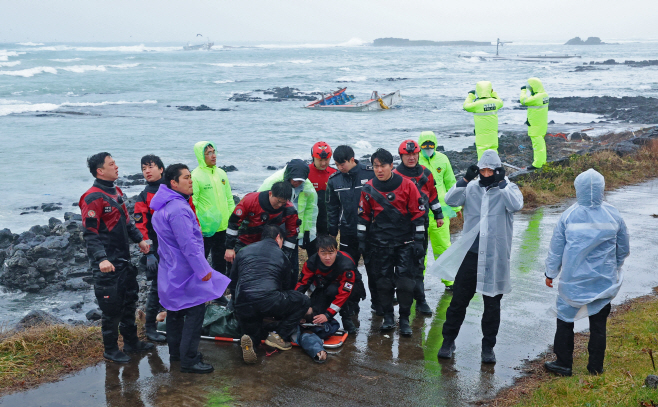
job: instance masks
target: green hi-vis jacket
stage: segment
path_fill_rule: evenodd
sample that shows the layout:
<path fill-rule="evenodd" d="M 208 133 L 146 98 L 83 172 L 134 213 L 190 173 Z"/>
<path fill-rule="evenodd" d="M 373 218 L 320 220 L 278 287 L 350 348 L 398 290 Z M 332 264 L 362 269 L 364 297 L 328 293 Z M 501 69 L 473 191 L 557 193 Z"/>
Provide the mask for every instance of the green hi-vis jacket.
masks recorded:
<path fill-rule="evenodd" d="M 297 209 L 299 220 L 302 222 L 299 228 L 299 232 L 298 239 L 303 239 L 305 231 L 310 232 L 310 241 L 314 240 L 317 235 L 317 231 L 316 224 L 319 211 L 318 206 L 318 196 L 312 183 L 307 178 L 304 182 L 302 191 L 298 199 L 298 205 Z M 266 191 L 270 190 L 273 184 L 277 182 L 284 181 L 284 176 L 285 168 L 276 172 L 265 180 L 258 190 L 258 192 Z"/>
<path fill-rule="evenodd" d="M 538 78 L 531 78 L 527 80 L 530 90 L 522 88 L 519 102 L 529 110 L 527 112 L 528 136 L 545 136 L 547 131 L 548 117 L 549 97 L 544 88 L 541 82 Z"/>
<path fill-rule="evenodd" d="M 478 148 L 478 159 L 486 149 L 492 149 L 496 150 L 498 146 L 498 118 L 497 111 L 503 107 L 503 102 L 493 90 L 491 82 L 487 81 L 481 81 L 476 84 L 476 94 L 469 93 L 463 105 L 463 109 L 474 114 L 474 118 L 476 141 L 476 145 Z"/>
<path fill-rule="evenodd" d="M 200 141 L 194 145 L 194 150 L 199 166 L 191 172 L 193 183 L 193 201 L 200 224 L 203 236 L 206 237 L 211 237 L 217 232 L 226 230 L 228 225 L 228 220 L 235 207 L 230 185 L 227 175 L 223 170 L 217 167 L 208 167 L 205 162 L 204 155 L 204 150 L 206 146 L 210 145 L 217 150 L 216 146 L 212 142 L 206 141 Z"/>
<path fill-rule="evenodd" d="M 456 182 L 455 176 L 452 167 L 448 158 L 445 154 L 435 151 L 432 157 L 426 158 L 422 152 L 419 155 L 419 164 L 427 168 L 432 172 L 436 185 L 437 195 L 442 207 L 446 206 L 444 198 L 446 193 Z M 423 131 L 418 139 L 418 143 L 421 147 L 425 141 L 432 141 L 436 147 L 437 143 L 437 139 L 433 131 Z M 457 212 L 462 208 L 456 207 L 452 209 Z"/>

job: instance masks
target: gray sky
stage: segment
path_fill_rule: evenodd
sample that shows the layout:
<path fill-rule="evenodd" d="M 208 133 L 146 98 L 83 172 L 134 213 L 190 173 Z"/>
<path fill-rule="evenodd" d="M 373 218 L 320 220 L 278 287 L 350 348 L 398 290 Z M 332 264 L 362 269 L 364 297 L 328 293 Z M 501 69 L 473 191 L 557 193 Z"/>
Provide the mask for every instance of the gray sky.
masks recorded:
<path fill-rule="evenodd" d="M 0 0 L 0 42 L 119 42 L 188 41 L 198 33 L 209 36 L 216 44 L 293 42 L 298 43 L 336 43 L 358 38 L 368 41 L 384 36 L 437 40 L 468 40 L 495 41 L 496 37 L 510 41 L 562 42 L 574 37 L 598 36 L 605 40 L 658 39 L 655 18 L 658 14 L 658 2 L 651 0 L 640 1 L 632 0 L 485 0 L 452 1 L 442 0 L 338 0 L 320 1 L 298 0 L 156 0 Z"/>

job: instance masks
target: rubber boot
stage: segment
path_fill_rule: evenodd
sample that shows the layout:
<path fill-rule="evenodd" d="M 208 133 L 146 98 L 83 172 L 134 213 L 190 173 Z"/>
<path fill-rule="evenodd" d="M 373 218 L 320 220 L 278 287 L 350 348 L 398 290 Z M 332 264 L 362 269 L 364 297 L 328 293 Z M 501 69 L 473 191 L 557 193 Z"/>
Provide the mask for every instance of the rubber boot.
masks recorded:
<path fill-rule="evenodd" d="M 496 359 L 495 354 L 493 348 L 489 347 L 483 347 L 481 353 L 481 359 L 482 363 L 489 364 L 494 364 L 496 363 Z"/>
<path fill-rule="evenodd" d="M 343 317 L 342 320 L 342 325 L 344 330 L 350 334 L 354 334 L 357 332 L 357 328 L 351 318 L 352 317 Z"/>
<path fill-rule="evenodd" d="M 410 336 L 412 335 L 412 330 L 410 326 L 409 317 L 407 316 L 400 316 L 399 321 L 399 325 L 400 333 L 401 335 Z"/>
<path fill-rule="evenodd" d="M 387 331 L 391 330 L 395 328 L 395 324 L 394 315 L 393 313 L 386 313 L 384 316 L 383 322 L 380 328 L 380 331 Z"/>
<path fill-rule="evenodd" d="M 444 339 L 444 341 L 437 355 L 439 359 L 451 359 L 453 356 L 454 352 L 456 348 L 454 341 L 448 341 Z"/>
<path fill-rule="evenodd" d="M 151 350 L 155 347 L 155 345 L 151 343 L 141 341 L 137 341 L 137 342 L 132 344 L 124 343 L 123 352 L 128 353 L 136 353 Z"/>
<path fill-rule="evenodd" d="M 427 303 L 425 293 L 424 284 L 424 280 L 416 280 L 414 290 L 414 298 L 416 301 L 416 310 L 420 313 L 426 315 L 432 315 L 432 311 Z"/>
<path fill-rule="evenodd" d="M 145 333 L 147 338 L 152 341 L 157 342 L 166 342 L 166 337 L 162 334 L 158 332 L 157 331 L 155 324 L 146 324 L 145 327 Z"/>
<path fill-rule="evenodd" d="M 117 363 L 128 363 L 131 359 L 130 357 L 123 352 L 116 348 L 117 349 L 109 350 L 105 350 L 103 357 L 108 360 Z"/>

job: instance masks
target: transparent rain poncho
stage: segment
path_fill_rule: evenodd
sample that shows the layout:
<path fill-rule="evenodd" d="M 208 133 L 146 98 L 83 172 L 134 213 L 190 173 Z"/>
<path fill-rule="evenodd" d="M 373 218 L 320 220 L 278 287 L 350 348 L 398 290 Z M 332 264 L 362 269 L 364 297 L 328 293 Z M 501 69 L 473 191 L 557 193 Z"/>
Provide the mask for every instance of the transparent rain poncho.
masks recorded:
<path fill-rule="evenodd" d="M 574 183 L 578 201 L 562 214 L 554 231 L 546 261 L 546 277 L 554 279 L 559 275 L 558 294 L 555 312 L 558 318 L 566 322 L 571 322 L 597 313 L 617 295 L 623 280 L 621 269 L 623 262 L 630 252 L 628 231 L 619 211 L 611 205 L 603 201 L 605 182 L 603 176 L 592 168 L 578 175 Z"/>
<path fill-rule="evenodd" d="M 489 188 L 482 187 L 476 179 L 463 186 L 463 181 L 458 182 L 446 194 L 445 201 L 448 206 L 463 206 L 464 224 L 462 237 L 448 248 L 429 268 L 429 272 L 437 273 L 440 278 L 453 281 L 464 258 L 479 234 L 477 283 L 476 291 L 489 297 L 511 292 L 510 271 L 510 258 L 513 230 L 513 213 L 523 209 L 523 196 L 517 186 L 506 178 L 507 184 L 502 190 L 497 186 Z M 481 168 L 496 168 L 502 165 L 497 153 L 493 150 L 486 150 L 477 165 Z"/>

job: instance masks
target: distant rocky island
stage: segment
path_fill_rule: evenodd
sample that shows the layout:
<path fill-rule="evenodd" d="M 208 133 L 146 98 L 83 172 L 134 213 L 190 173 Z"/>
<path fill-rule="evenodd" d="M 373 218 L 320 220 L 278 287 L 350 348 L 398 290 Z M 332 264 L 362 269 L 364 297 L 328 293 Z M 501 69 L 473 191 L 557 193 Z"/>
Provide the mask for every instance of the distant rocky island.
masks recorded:
<path fill-rule="evenodd" d="M 574 37 L 565 43 L 564 45 L 604 45 L 607 43 L 602 42 L 600 38 L 598 37 L 592 37 L 586 38 L 588 39 L 584 41 L 579 37 Z"/>
<path fill-rule="evenodd" d="M 392 38 L 378 38 L 373 41 L 373 46 L 393 46 L 400 47 L 423 46 L 487 46 L 491 45 L 491 42 L 465 41 L 441 41 L 419 40 L 412 40 L 401 38 Z"/>

